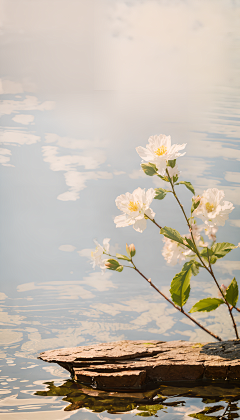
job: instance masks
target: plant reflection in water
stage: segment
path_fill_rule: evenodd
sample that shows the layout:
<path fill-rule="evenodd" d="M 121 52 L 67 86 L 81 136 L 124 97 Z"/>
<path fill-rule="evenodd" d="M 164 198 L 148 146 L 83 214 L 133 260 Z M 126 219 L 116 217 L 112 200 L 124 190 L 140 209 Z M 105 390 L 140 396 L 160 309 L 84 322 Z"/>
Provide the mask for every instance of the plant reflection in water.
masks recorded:
<path fill-rule="evenodd" d="M 100 413 L 105 411 L 110 414 L 127 413 L 131 412 L 138 416 L 148 417 L 153 416 L 157 417 L 160 415 L 159 410 L 167 413 L 170 408 L 174 419 L 174 409 L 176 409 L 176 417 L 179 417 L 179 408 L 189 404 L 189 400 L 194 399 L 194 403 L 200 406 L 200 402 L 207 405 L 201 411 L 194 413 L 189 412 L 188 416 L 194 418 L 203 420 L 224 419 L 231 419 L 240 418 L 240 407 L 237 406 L 240 399 L 240 387 L 234 384 L 213 383 L 213 385 L 191 386 L 175 386 L 161 385 L 158 389 L 141 392 L 111 392 L 89 388 L 73 380 L 68 380 L 59 386 L 55 386 L 53 382 L 46 382 L 47 390 L 43 391 L 37 391 L 34 395 L 45 396 L 59 396 L 64 397 L 63 400 L 71 403 L 63 409 L 67 412 L 84 408 L 93 412 Z"/>

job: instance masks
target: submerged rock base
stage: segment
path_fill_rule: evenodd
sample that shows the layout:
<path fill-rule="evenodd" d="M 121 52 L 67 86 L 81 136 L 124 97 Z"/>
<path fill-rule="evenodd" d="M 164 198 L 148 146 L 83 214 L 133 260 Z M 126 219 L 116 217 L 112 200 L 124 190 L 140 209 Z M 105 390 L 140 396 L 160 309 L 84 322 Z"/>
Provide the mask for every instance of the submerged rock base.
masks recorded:
<path fill-rule="evenodd" d="M 69 371 L 74 379 L 82 383 L 99 389 L 122 390 L 140 390 L 155 386 L 158 384 L 188 381 L 229 380 L 236 380 L 240 382 L 240 340 L 236 340 L 202 344 L 193 342 L 179 341 L 164 342 L 160 341 L 130 341 L 126 340 L 89 346 L 52 350 L 41 353 L 38 358 L 44 361 L 58 364 Z"/>

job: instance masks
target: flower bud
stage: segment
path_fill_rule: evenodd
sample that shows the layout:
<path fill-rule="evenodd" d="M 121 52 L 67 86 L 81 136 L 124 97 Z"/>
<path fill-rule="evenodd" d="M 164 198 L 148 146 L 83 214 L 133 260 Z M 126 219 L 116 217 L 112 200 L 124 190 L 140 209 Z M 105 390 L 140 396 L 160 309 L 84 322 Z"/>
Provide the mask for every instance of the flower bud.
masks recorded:
<path fill-rule="evenodd" d="M 136 250 L 134 244 L 130 244 L 129 247 L 130 253 L 132 258 L 136 253 Z"/>
<path fill-rule="evenodd" d="M 224 296 L 226 294 L 227 286 L 226 287 L 223 283 L 220 287 L 221 290 Z M 222 295 L 219 290 L 218 295 L 221 299 L 222 297 Z"/>
<path fill-rule="evenodd" d="M 129 244 L 131 245 L 126 244 L 126 249 L 127 253 L 131 259 L 136 253 L 136 250 L 134 244 Z"/>
<path fill-rule="evenodd" d="M 227 287 L 227 285 L 226 287 L 223 283 L 220 287 L 224 295 L 226 293 Z"/>
<path fill-rule="evenodd" d="M 116 270 L 120 265 L 118 261 L 114 259 L 108 259 L 105 263 L 105 267 L 108 269 L 112 270 Z"/>
<path fill-rule="evenodd" d="M 201 200 L 201 196 L 199 194 L 198 196 L 194 196 L 193 199 L 194 202 L 197 203 Z"/>

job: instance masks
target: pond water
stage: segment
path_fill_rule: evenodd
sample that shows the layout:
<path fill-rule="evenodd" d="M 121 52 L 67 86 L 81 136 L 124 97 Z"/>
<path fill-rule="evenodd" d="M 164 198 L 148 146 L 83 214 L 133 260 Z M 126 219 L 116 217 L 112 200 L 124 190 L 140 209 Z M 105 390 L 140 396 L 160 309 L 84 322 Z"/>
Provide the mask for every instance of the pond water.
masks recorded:
<path fill-rule="evenodd" d="M 0 360 L 1 382 L 0 419 L 18 420 L 39 419 L 52 420 L 69 419 L 117 419 L 137 416 L 157 416 L 164 419 L 187 418 L 240 418 L 240 393 L 236 385 L 228 389 L 159 389 L 150 404 L 147 396 L 97 395 L 70 380 L 68 372 L 57 365 L 44 363 L 36 358 L 44 350 L 128 339 L 210 341 L 209 336 L 173 309 L 133 270 L 124 269 L 122 273 L 95 271 L 90 264 L 90 250 L 94 248 L 94 239 L 101 243 L 104 238 L 111 238 L 111 252 L 125 253 L 125 243 L 135 243 L 137 251 L 135 259 L 137 267 L 168 295 L 171 279 L 182 267 L 167 265 L 162 255 L 163 242 L 157 227 L 149 223 L 142 234 L 129 227 L 116 229 L 113 219 L 120 213 L 115 204 L 115 197 L 138 188 L 164 187 L 164 181 L 144 175 L 140 168 L 141 159 L 134 149 L 139 146 L 145 147 L 151 135 L 163 133 L 172 137 L 172 143 L 187 143 L 186 155 L 177 159 L 182 180 L 191 181 L 197 194 L 214 187 L 224 190 L 226 199 L 232 202 L 235 208 L 225 225 L 219 229 L 217 236 L 219 242 L 239 243 L 240 203 L 239 185 L 240 137 L 239 76 L 240 4 L 238 0 L 207 1 L 121 0 L 108 1 L 42 0 L 2 1 L 0 110 L 1 116 L 0 144 L 1 198 L 1 303 Z M 167 196 L 164 200 L 151 203 L 160 226 L 172 226 L 182 234 L 187 232 L 184 219 L 172 197 Z M 224 339 L 234 338 L 234 331 L 223 304 L 214 312 L 194 315 L 206 326 Z M 238 247 L 213 267 L 220 283 L 228 284 L 235 275 L 238 281 L 240 266 Z M 192 288 L 187 310 L 201 297 L 217 296 L 217 290 L 207 274 L 201 273 L 190 282 Z M 190 210 L 191 192 L 179 185 L 178 192 L 188 214 Z M 236 322 L 240 326 L 240 314 L 236 313 Z"/>

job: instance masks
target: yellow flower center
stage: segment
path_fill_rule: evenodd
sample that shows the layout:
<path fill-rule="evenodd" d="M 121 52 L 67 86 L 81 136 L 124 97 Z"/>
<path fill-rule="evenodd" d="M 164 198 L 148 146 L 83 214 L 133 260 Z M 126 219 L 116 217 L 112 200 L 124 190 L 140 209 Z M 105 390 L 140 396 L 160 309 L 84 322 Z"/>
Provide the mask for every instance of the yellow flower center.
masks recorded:
<path fill-rule="evenodd" d="M 163 145 L 161 146 L 156 150 L 155 151 L 154 153 L 158 156 L 162 156 L 163 155 L 167 152 L 167 147 Z"/>
<path fill-rule="evenodd" d="M 206 209 L 208 213 L 213 211 L 214 207 L 214 204 L 210 204 L 208 201 L 205 206 L 206 206 Z"/>
<path fill-rule="evenodd" d="M 128 209 L 132 212 L 137 211 L 138 209 L 139 202 L 136 202 L 136 203 L 132 201 L 130 201 L 128 207 Z"/>

